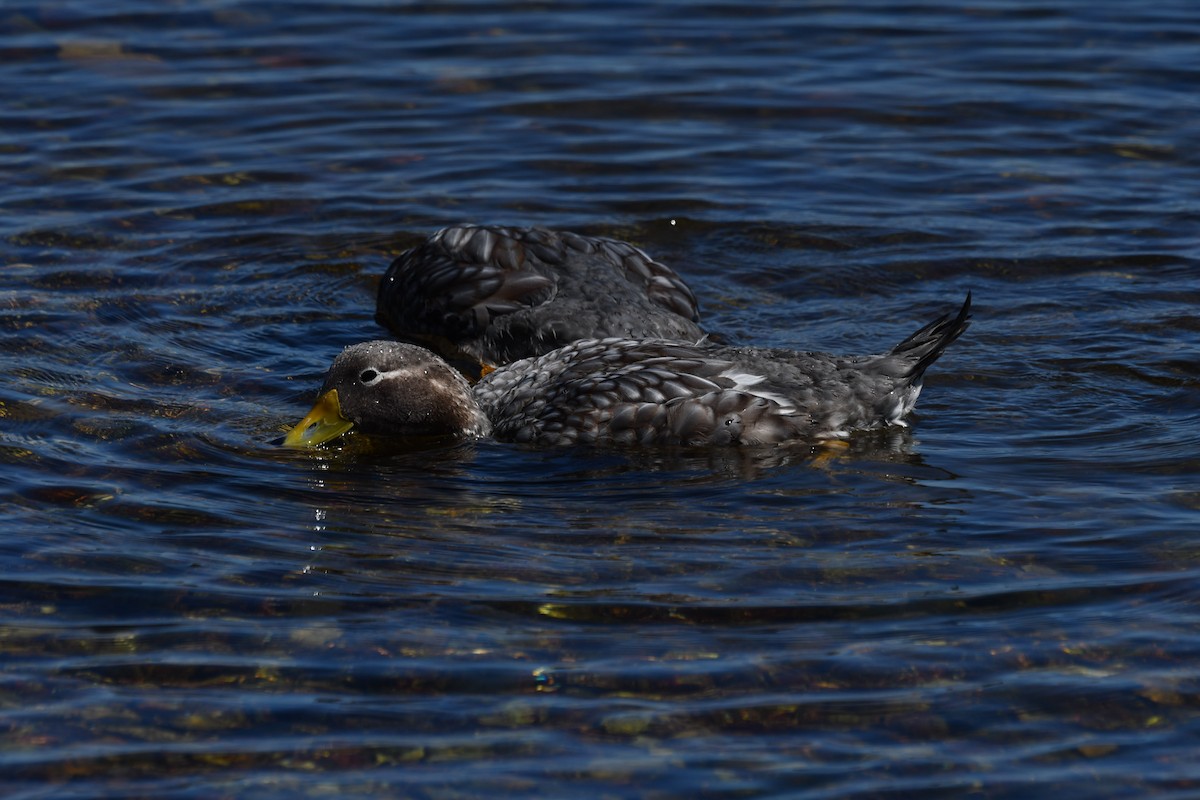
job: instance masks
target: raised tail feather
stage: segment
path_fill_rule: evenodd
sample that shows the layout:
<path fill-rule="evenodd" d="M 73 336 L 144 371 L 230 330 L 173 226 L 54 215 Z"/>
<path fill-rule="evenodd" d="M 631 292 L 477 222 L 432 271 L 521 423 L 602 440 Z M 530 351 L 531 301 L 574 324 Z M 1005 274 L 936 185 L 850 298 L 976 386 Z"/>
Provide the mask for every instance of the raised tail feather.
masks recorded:
<path fill-rule="evenodd" d="M 895 376 L 908 378 L 913 382 L 919 381 L 925 370 L 941 356 L 947 347 L 966 331 L 970 324 L 971 293 L 969 292 L 957 315 L 953 319 L 947 313 L 920 329 L 895 346 L 885 358 L 894 359 L 903 365 Z"/>

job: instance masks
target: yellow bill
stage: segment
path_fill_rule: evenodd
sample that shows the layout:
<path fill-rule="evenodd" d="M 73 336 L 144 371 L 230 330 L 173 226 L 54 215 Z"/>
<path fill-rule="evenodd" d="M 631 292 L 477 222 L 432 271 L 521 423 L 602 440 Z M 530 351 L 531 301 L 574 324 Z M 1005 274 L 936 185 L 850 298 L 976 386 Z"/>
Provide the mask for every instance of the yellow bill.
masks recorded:
<path fill-rule="evenodd" d="M 296 448 L 311 447 L 332 440 L 353 428 L 353 423 L 342 415 L 337 390 L 333 389 L 323 394 L 302 421 L 289 431 L 283 442 L 283 446 Z"/>

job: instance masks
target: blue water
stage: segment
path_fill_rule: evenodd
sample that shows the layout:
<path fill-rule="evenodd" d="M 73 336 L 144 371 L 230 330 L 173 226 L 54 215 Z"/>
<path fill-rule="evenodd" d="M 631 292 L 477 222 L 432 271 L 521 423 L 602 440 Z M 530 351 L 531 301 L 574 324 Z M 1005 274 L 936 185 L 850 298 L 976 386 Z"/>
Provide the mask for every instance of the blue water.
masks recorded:
<path fill-rule="evenodd" d="M 6 797 L 287 798 L 305 797 L 1104 798 L 1200 796 L 1200 261 L 1200 59 L 1200 8 L 1188 2 L 798 3 L 385 3 L 61 1 L 0 8 L 0 510 L 0 774 Z M 732 341 L 851 353 L 880 351 L 974 292 L 975 324 L 931 370 L 911 428 L 855 436 L 848 448 L 717 452 L 542 450 L 487 441 L 422 451 L 282 452 L 278 437 L 308 409 L 329 360 L 346 344 L 383 335 L 373 322 L 374 285 L 392 257 L 439 227 L 463 221 L 545 226 L 627 238 L 682 274 L 700 297 L 705 327 Z"/>

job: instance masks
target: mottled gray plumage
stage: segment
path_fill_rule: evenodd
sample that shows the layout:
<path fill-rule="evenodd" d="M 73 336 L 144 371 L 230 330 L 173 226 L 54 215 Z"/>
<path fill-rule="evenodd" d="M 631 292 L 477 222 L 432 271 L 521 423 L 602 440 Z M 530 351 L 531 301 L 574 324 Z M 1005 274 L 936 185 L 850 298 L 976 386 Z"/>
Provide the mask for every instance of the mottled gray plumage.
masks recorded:
<path fill-rule="evenodd" d="M 703 337 L 695 295 L 675 272 L 630 244 L 612 239 L 545 230 L 466 225 L 443 229 L 393 260 L 378 289 L 376 320 L 403 340 L 420 342 L 446 358 L 466 356 L 493 366 L 545 353 L 578 339 L 611 337 L 698 340 Z"/>
<path fill-rule="evenodd" d="M 970 294 L 956 316 L 944 315 L 880 356 L 849 356 L 649 339 L 590 339 L 574 342 L 550 353 L 501 367 L 470 387 L 432 354 L 415 345 L 377 341 L 350 347 L 335 360 L 323 389 L 338 389 L 345 417 L 364 433 L 420 433 L 474 436 L 492 433 L 499 439 L 553 445 L 581 443 L 720 445 L 773 444 L 795 439 L 844 438 L 853 430 L 898 425 L 915 404 L 925 371 L 969 326 Z"/>

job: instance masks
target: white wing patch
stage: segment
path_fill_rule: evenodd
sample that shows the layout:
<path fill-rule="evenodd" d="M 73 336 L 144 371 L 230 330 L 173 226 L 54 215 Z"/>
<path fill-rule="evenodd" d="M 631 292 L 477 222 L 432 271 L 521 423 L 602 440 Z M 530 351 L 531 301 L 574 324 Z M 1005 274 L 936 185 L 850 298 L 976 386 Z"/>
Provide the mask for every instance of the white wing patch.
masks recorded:
<path fill-rule="evenodd" d="M 771 401 L 777 404 L 783 413 L 791 413 L 796 411 L 796 406 L 791 399 L 777 393 L 754 388 L 765 381 L 766 377 L 730 369 L 719 373 L 718 377 L 726 378 L 734 383 L 733 389 L 742 392 Z"/>

